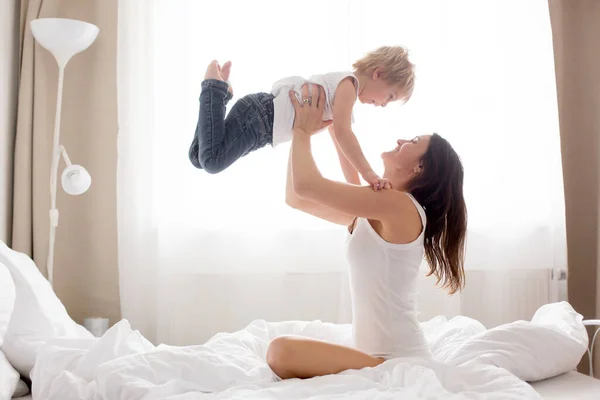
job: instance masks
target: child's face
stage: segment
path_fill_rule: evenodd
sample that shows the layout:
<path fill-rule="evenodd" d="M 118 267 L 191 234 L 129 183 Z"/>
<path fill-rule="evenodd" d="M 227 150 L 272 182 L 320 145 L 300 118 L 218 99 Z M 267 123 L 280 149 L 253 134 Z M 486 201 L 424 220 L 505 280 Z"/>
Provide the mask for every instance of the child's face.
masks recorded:
<path fill-rule="evenodd" d="M 381 73 L 379 69 L 376 69 L 359 94 L 359 99 L 361 103 L 384 107 L 390 102 L 395 101 L 402 97 L 402 93 L 399 92 L 398 88 L 393 85 L 388 83 L 381 78 Z"/>

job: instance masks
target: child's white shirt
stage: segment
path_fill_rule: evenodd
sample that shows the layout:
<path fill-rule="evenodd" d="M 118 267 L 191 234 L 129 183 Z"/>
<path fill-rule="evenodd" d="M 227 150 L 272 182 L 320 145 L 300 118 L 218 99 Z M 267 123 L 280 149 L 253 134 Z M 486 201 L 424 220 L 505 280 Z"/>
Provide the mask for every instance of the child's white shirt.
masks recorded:
<path fill-rule="evenodd" d="M 354 79 L 357 95 L 359 91 L 357 77 L 351 72 L 332 72 L 324 74 L 314 75 L 308 79 L 298 76 L 287 77 L 280 80 L 275 83 L 272 88 L 271 93 L 275 96 L 274 100 L 273 147 L 292 140 L 292 131 L 295 114 L 293 105 L 289 97 L 289 91 L 293 89 L 296 93 L 299 101 L 302 101 L 301 96 L 301 88 L 304 83 L 309 83 L 309 96 L 312 92 L 312 84 L 316 84 L 320 85 L 324 88 L 326 99 L 323 121 L 333 120 L 333 103 L 338 85 L 345 78 L 350 77 Z M 352 113 L 352 122 L 354 122 L 354 113 Z"/>

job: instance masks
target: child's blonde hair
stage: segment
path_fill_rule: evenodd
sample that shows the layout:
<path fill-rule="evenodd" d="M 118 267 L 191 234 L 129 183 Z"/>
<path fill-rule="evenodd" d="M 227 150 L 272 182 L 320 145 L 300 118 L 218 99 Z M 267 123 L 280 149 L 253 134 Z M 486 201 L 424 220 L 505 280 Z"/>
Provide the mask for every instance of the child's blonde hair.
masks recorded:
<path fill-rule="evenodd" d="M 398 86 L 402 94 L 402 98 L 403 102 L 407 102 L 412 95 L 414 89 L 415 77 L 414 66 L 408 59 L 409 54 L 407 49 L 401 46 L 384 46 L 368 53 L 353 64 L 353 68 L 359 72 L 368 74 L 372 74 L 376 68 L 382 68 L 381 76 L 387 83 Z"/>

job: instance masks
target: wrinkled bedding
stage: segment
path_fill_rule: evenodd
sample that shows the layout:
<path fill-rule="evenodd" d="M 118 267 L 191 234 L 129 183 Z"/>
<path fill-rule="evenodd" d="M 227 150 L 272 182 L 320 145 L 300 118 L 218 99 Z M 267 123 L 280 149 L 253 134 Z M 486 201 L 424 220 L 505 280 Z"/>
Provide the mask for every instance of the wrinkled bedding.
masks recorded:
<path fill-rule="evenodd" d="M 257 319 L 238 332 L 217 334 L 203 345 L 178 347 L 164 345 L 154 346 L 124 320 L 116 324 L 100 339 L 76 339 L 60 338 L 49 341 L 41 350 L 32 373 L 34 398 L 50 400 L 87 399 L 92 400 L 125 399 L 329 399 L 333 398 L 354 399 L 541 399 L 539 395 L 526 383 L 552 377 L 574 369 L 587 348 L 588 337 L 579 314 L 566 302 L 545 305 L 538 310 L 531 321 L 518 321 L 488 330 L 476 320 L 464 317 L 456 317 L 449 320 L 441 316 L 421 323 L 435 360 L 393 359 L 375 367 L 305 380 L 278 381 L 264 360 L 270 340 L 280 335 L 300 335 L 352 346 L 351 326 L 311 321 L 268 322 Z"/>

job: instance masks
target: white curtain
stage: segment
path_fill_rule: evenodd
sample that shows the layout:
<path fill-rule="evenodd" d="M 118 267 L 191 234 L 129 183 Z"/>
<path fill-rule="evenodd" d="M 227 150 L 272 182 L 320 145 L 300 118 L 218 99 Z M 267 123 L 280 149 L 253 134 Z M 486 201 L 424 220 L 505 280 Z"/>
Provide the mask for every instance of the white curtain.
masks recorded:
<path fill-rule="evenodd" d="M 216 332 L 240 329 L 252 320 L 320 319 L 335 322 L 350 322 L 343 229 L 286 207 L 284 200 L 285 175 L 289 146 L 268 147 L 244 157 L 220 175 L 210 175 L 193 167 L 186 156 L 197 122 L 200 83 L 210 60 L 233 60 L 232 79 L 236 99 L 249 93 L 269 90 L 274 81 L 282 77 L 351 69 L 351 64 L 367 51 L 383 45 L 405 45 L 418 69 L 415 94 L 407 105 L 391 104 L 383 110 L 357 104 L 355 130 L 367 157 L 381 171 L 380 153 L 393 147 L 396 139 L 437 131 L 449 140 L 462 158 L 465 170 L 465 193 L 469 214 L 467 269 L 486 273 L 469 295 L 446 296 L 428 279 L 422 280 L 422 317 L 465 313 L 480 294 L 489 292 L 512 271 L 566 269 L 564 212 L 551 29 L 546 1 L 388 1 L 306 0 L 300 3 L 271 0 L 204 2 L 193 0 L 120 1 L 119 12 L 119 260 L 123 316 L 151 340 L 177 344 L 200 343 Z M 335 151 L 326 132 L 314 141 L 317 163 L 326 176 L 343 179 Z"/>

